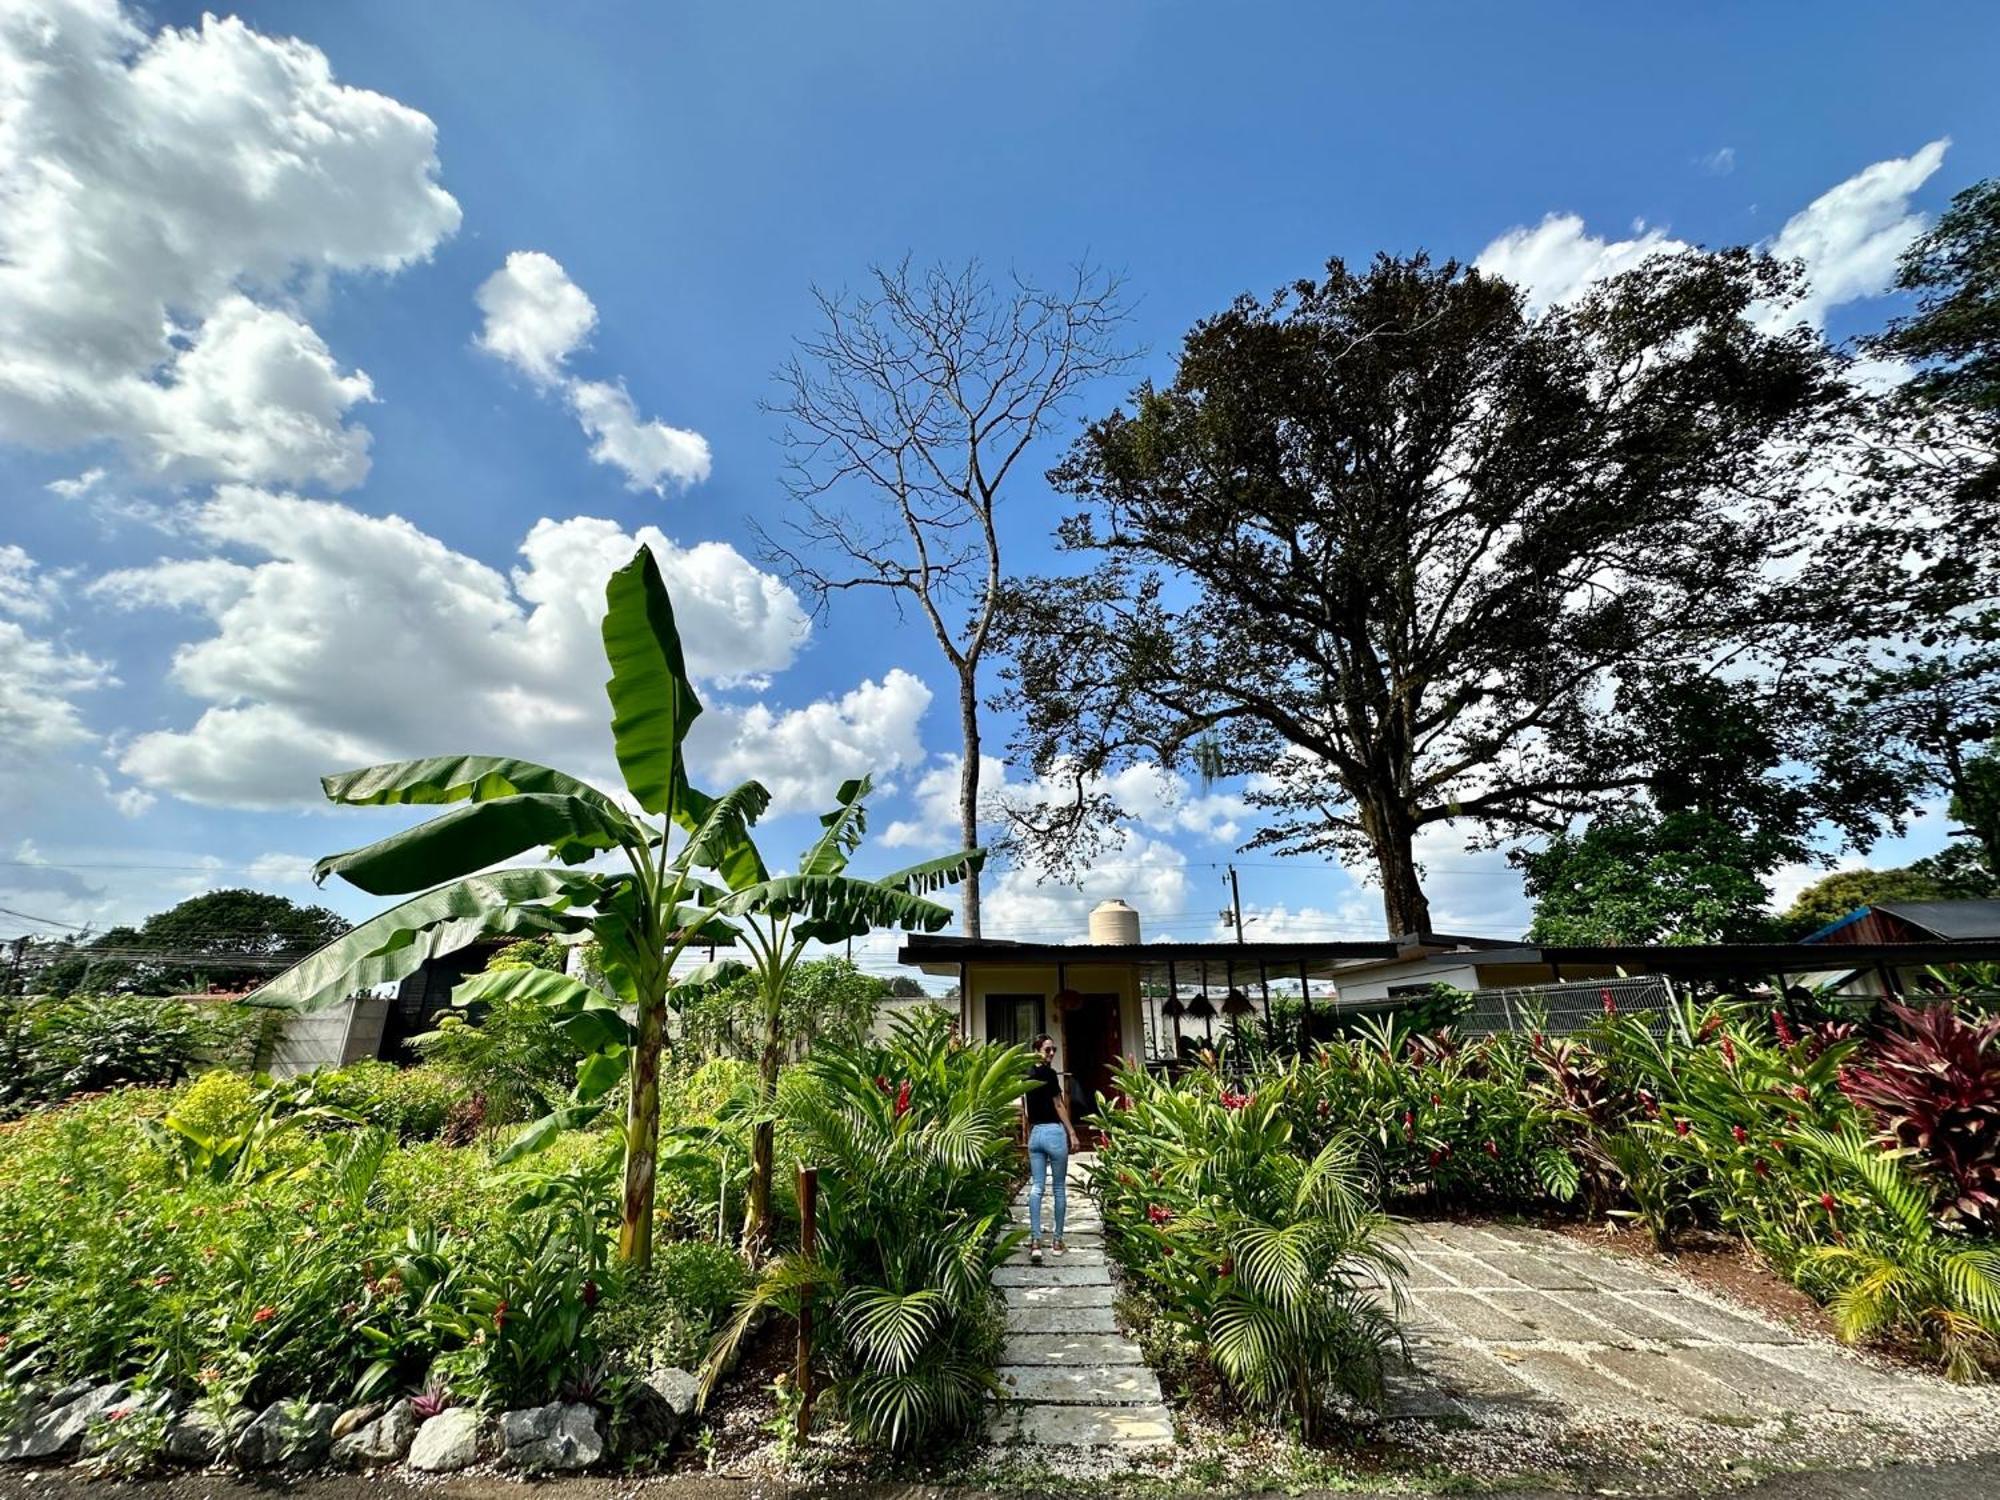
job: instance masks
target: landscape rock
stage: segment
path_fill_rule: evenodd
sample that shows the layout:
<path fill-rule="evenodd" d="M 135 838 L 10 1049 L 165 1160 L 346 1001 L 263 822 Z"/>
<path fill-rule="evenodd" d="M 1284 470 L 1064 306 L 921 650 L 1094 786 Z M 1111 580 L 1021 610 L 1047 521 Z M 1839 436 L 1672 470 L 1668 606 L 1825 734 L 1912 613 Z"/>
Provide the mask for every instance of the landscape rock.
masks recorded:
<path fill-rule="evenodd" d="M 470 1466 L 478 1459 L 479 1417 L 474 1410 L 452 1407 L 418 1426 L 408 1454 L 410 1468 L 433 1473 L 452 1472 Z"/>
<path fill-rule="evenodd" d="M 401 1461 L 410 1451 L 418 1426 L 411 1401 L 403 1400 L 395 1403 L 380 1415 L 336 1439 L 330 1452 L 334 1461 L 352 1467 L 364 1467 Z"/>
<path fill-rule="evenodd" d="M 331 1443 L 331 1430 L 340 1410 L 334 1403 L 320 1402 L 303 1405 L 293 1401 L 276 1401 L 259 1413 L 236 1437 L 233 1452 L 238 1463 L 247 1468 L 271 1468 L 281 1466 L 295 1471 L 310 1468 L 325 1460 Z"/>
<path fill-rule="evenodd" d="M 385 1410 L 385 1403 L 375 1402 L 351 1408 L 341 1413 L 334 1423 L 331 1432 L 331 1437 L 337 1441 L 379 1418 Z"/>
<path fill-rule="evenodd" d="M 166 1458 L 177 1463 L 193 1466 L 206 1467 L 220 1462 L 230 1446 L 230 1439 L 246 1425 L 253 1414 L 241 1408 L 221 1420 L 209 1409 L 196 1407 L 185 1412 L 169 1429 L 165 1437 L 163 1451 Z"/>
<path fill-rule="evenodd" d="M 554 1402 L 542 1407 L 508 1412 L 500 1418 L 505 1460 L 510 1466 L 533 1472 L 581 1470 L 590 1467 L 602 1458 L 605 1444 L 598 1430 L 596 1410 L 588 1404 Z"/>
<path fill-rule="evenodd" d="M 71 1457 L 80 1448 L 90 1422 L 125 1397 L 129 1388 L 125 1381 L 95 1386 L 83 1382 L 60 1389 L 44 1402 L 0 1444 L 0 1461 L 22 1461 Z"/>
<path fill-rule="evenodd" d="M 671 1447 L 696 1409 L 700 1383 L 684 1369 L 665 1367 L 653 1370 L 633 1386 L 623 1406 L 614 1433 L 614 1446 L 621 1457 L 653 1453 Z"/>
<path fill-rule="evenodd" d="M 663 1399 L 676 1416 L 684 1420 L 693 1415 L 699 1403 L 700 1383 L 696 1377 L 684 1369 L 675 1366 L 650 1371 L 644 1383 Z"/>

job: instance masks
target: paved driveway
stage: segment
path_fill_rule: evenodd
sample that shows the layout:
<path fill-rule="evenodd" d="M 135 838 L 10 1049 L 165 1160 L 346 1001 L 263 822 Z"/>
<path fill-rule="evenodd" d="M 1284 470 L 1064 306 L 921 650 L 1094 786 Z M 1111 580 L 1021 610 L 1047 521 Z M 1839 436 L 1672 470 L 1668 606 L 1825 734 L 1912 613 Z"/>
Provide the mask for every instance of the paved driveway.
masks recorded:
<path fill-rule="evenodd" d="M 1940 1423 L 1993 1423 L 2000 1411 L 1990 1390 L 1972 1390 L 1912 1371 L 1880 1369 L 1837 1345 L 1806 1340 L 1746 1309 L 1727 1305 L 1657 1269 L 1598 1251 L 1547 1231 L 1498 1225 L 1419 1224 L 1403 1230 L 1410 1264 L 1408 1329 L 1414 1366 L 1397 1381 L 1395 1412 L 1412 1417 L 1461 1417 L 1481 1426 L 1526 1411 L 1588 1424 L 1688 1420 L 1739 1426 L 1786 1418 L 1840 1417 L 1932 1430 Z"/>

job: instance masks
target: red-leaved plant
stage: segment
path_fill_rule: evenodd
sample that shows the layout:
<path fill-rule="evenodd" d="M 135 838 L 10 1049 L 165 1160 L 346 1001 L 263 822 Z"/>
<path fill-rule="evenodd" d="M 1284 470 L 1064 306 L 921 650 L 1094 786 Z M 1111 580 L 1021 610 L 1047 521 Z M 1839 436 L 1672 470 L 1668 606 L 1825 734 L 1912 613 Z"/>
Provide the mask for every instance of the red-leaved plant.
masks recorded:
<path fill-rule="evenodd" d="M 1917 1008 L 1892 1003 L 1889 1009 L 1895 1028 L 1867 1048 L 1861 1061 L 1843 1074 L 1842 1089 L 1858 1105 L 1875 1115 L 1886 1138 L 1913 1152 L 1909 1166 L 1943 1190 L 1947 1199 L 1939 1214 L 1946 1222 L 1967 1222 L 1991 1227 L 2000 1224 L 2000 1018 L 1966 1020 L 1949 1004 Z"/>

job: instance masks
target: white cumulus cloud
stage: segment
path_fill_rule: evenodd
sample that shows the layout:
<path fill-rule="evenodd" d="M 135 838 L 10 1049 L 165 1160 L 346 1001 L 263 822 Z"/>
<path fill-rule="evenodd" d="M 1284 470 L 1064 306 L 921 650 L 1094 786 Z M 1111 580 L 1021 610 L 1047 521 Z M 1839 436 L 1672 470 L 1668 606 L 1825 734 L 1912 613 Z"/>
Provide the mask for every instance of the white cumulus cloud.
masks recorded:
<path fill-rule="evenodd" d="M 541 386 L 556 383 L 570 354 L 583 344 L 598 321 L 596 307 L 553 257 L 538 251 L 516 251 L 476 290 L 475 301 L 485 320 L 476 341 L 479 348 L 520 370 Z"/>
<path fill-rule="evenodd" d="M 332 770 L 385 759 L 457 749 L 515 755 L 577 768 L 614 784 L 600 633 L 605 578 L 643 543 L 653 550 L 672 594 L 689 666 L 711 700 L 694 742 L 714 753 L 696 769 L 716 778 L 770 746 L 758 768 L 787 786 L 816 791 L 842 754 L 880 748 L 888 759 L 911 754 L 915 733 L 901 734 L 922 685 L 898 673 L 825 706 L 789 713 L 731 706 L 718 691 L 756 681 L 791 664 L 810 626 L 792 590 L 723 543 L 681 545 L 650 526 L 630 534 L 610 520 L 582 517 L 537 522 L 519 546 L 520 564 L 506 574 L 451 548 L 401 517 L 374 517 L 342 504 L 226 485 L 187 515 L 187 533 L 211 552 L 106 574 L 90 587 L 96 598 L 124 607 L 173 608 L 201 617 L 209 630 L 175 652 L 169 681 L 201 709 L 190 725 L 142 732 L 124 746 L 118 766 L 142 788 L 219 806 L 318 805 L 317 777 Z"/>
<path fill-rule="evenodd" d="M 262 35 L 238 19 L 205 16 L 198 26 L 147 31 L 114 0 L 40 0 L 0 8 L 0 439 L 49 450 L 111 440 L 143 475 L 177 481 L 234 480 L 355 485 L 367 472 L 367 436 L 346 418 L 371 392 L 365 373 L 344 370 L 297 310 L 330 275 L 397 270 L 423 259 L 459 225 L 459 206 L 437 181 L 435 125 L 423 114 L 381 94 L 339 83 L 317 47 Z"/>
<path fill-rule="evenodd" d="M 662 494 L 704 481 L 712 469 L 710 447 L 702 434 L 641 416 L 624 383 L 582 379 L 570 373 L 567 361 L 584 343 L 597 322 L 596 306 L 553 257 L 538 251 L 516 251 L 478 288 L 474 299 L 484 318 L 476 346 L 524 374 L 539 388 L 559 391 L 590 441 L 591 460 L 622 471 L 628 488 Z"/>
<path fill-rule="evenodd" d="M 1802 321 L 1818 329 L 1834 306 L 1884 293 L 1892 284 L 1898 258 L 1924 229 L 1924 217 L 1910 206 L 1910 197 L 1939 169 L 1950 141 L 1940 138 L 1908 156 L 1875 163 L 1823 193 L 1786 222 L 1777 235 L 1760 247 L 1779 257 L 1803 261 L 1809 286 L 1804 298 L 1789 307 L 1765 309 L 1760 320 L 1773 325 Z M 1689 246 L 1658 227 L 1636 226 L 1630 237 L 1615 239 L 1592 234 L 1578 214 L 1550 213 L 1537 226 L 1511 228 L 1488 244 L 1474 262 L 1480 270 L 1509 279 L 1525 289 L 1531 313 L 1562 304 L 1583 294 L 1592 283 L 1631 268 L 1652 255 L 1684 251 Z"/>

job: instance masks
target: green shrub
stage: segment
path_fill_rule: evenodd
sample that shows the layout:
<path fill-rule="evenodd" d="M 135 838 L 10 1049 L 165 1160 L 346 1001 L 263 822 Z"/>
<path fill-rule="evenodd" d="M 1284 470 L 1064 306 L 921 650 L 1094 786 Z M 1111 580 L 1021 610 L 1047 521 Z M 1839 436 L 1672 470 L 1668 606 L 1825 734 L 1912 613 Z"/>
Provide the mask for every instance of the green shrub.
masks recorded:
<path fill-rule="evenodd" d="M 303 1394 L 337 1401 L 413 1388 L 438 1364 L 463 1400 L 545 1400 L 596 1358 L 590 1329 L 595 1307 L 618 1292 L 605 1241 L 615 1217 L 615 1150 L 605 1136 L 574 1133 L 555 1143 L 530 1173 L 496 1175 L 486 1150 L 395 1144 L 384 1129 L 343 1127 L 297 1106 L 310 1090 L 278 1086 L 247 1100 L 233 1081 L 211 1075 L 179 1091 L 127 1089 L 0 1127 L 0 1328 L 8 1332 L 8 1358 L 39 1379 L 146 1377 L 175 1392 L 257 1402 Z"/>
<path fill-rule="evenodd" d="M 404 1140 L 429 1140 L 439 1136 L 454 1105 L 467 1096 L 461 1079 L 443 1068 L 427 1065 L 405 1068 L 381 1061 L 365 1060 L 313 1075 L 319 1102 L 350 1112 Z"/>
<path fill-rule="evenodd" d="M 752 1321 L 767 1309 L 796 1316 L 805 1290 L 815 1294 L 813 1359 L 830 1376 L 831 1392 L 859 1442 L 899 1450 L 969 1427 L 999 1390 L 994 1368 L 1002 1343 L 1002 1321 L 990 1274 L 1021 1237 L 1004 1230 L 1016 1163 L 1016 1103 L 1025 1090 L 1028 1061 L 1020 1047 L 959 1046 L 950 1039 L 948 1015 L 930 1008 L 897 1018 L 888 1044 L 820 1047 L 782 1079 L 778 1107 L 802 1162 L 821 1168 L 818 1257 L 783 1256 L 766 1266 L 711 1355 L 707 1376 L 711 1383 Z"/>
<path fill-rule="evenodd" d="M 650 1271 L 629 1281 L 618 1299 L 601 1314 L 599 1337 L 607 1352 L 619 1355 L 631 1368 L 642 1372 L 662 1366 L 698 1368 L 712 1341 L 747 1286 L 748 1274 L 739 1255 L 729 1248 L 706 1241 L 686 1241 L 658 1245 Z"/>
<path fill-rule="evenodd" d="M 1113 1253 L 1163 1316 L 1203 1349 L 1215 1370 L 1248 1410 L 1290 1413 L 1311 1440 L 1343 1401 L 1381 1402 L 1387 1354 L 1398 1338 L 1393 1312 L 1400 1304 L 1403 1263 L 1390 1246 L 1363 1140 L 1343 1133 L 1305 1150 L 1294 1140 L 1289 1097 L 1299 1085 L 1292 1075 L 1259 1080 L 1253 1092 L 1241 1092 L 1208 1068 L 1169 1082 L 1131 1066 L 1120 1073 L 1116 1085 L 1127 1104 L 1109 1115 L 1110 1137 L 1092 1165 Z M 1387 1288 L 1387 1309 L 1370 1288 Z"/>
<path fill-rule="evenodd" d="M 130 1084 L 177 1083 L 203 1065 L 248 1066 L 263 1016 L 224 1002 L 190 1001 L 135 995 L 0 999 L 0 1119 L 84 1093 Z"/>

